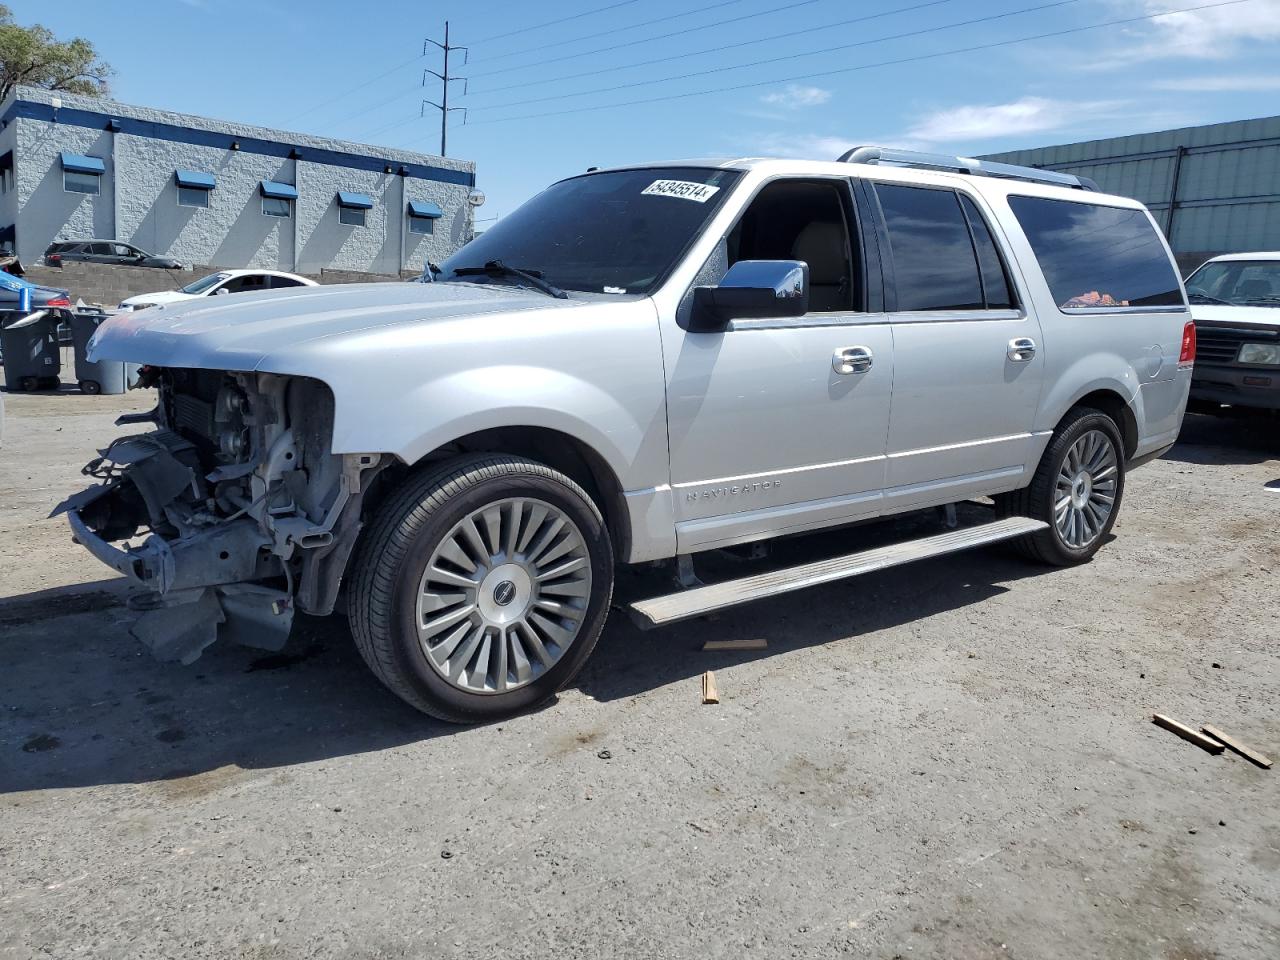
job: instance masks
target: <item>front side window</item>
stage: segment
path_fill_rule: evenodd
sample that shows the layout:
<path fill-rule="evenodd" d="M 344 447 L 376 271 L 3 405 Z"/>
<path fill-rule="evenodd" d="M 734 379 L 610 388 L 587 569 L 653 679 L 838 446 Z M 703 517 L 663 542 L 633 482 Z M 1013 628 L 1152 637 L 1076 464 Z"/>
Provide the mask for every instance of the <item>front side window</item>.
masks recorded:
<path fill-rule="evenodd" d="M 1011 195 L 1008 201 L 1031 246 L 1058 308 L 1065 311 L 1111 309 L 1129 307 L 1182 306 L 1184 302 L 1175 268 L 1153 224 L 1144 210 L 1073 201 Z"/>
<path fill-rule="evenodd" d="M 728 265 L 745 260 L 798 260 L 808 264 L 810 289 L 809 312 L 814 313 L 845 312 L 860 309 L 861 293 L 855 280 L 842 186 L 831 182 L 784 180 L 770 183 L 754 198 L 727 239 Z"/>
<path fill-rule="evenodd" d="M 1244 306 L 1280 307 L 1280 260 L 1237 260 L 1205 263 L 1186 280 L 1187 297 L 1194 303 L 1215 303 Z"/>
<path fill-rule="evenodd" d="M 957 194 L 951 190 L 878 183 L 875 187 L 889 235 L 897 297 L 897 310 L 902 312 L 976 310 L 984 309 L 983 286 L 969 225 Z"/>
<path fill-rule="evenodd" d="M 180 206 L 205 208 L 209 207 L 209 190 L 178 186 L 177 191 L 177 201 Z"/>
<path fill-rule="evenodd" d="M 100 195 L 100 175 L 69 170 L 64 170 L 64 191 L 95 195 Z"/>
<path fill-rule="evenodd" d="M 657 287 L 680 260 L 740 177 L 737 171 L 686 166 L 590 173 L 554 184 L 472 240 L 442 264 L 439 280 L 510 283 L 510 279 L 474 275 L 454 276 L 455 269 L 478 268 L 494 261 L 526 271 L 538 271 L 546 281 L 562 289 L 587 292 L 647 294 Z"/>
<path fill-rule="evenodd" d="M 341 224 L 355 226 L 365 226 L 366 222 L 366 210 L 362 208 L 339 206 L 339 218 Z"/>
<path fill-rule="evenodd" d="M 291 217 L 291 201 L 283 198 L 269 197 L 264 196 L 262 199 L 262 213 L 267 216 L 282 218 L 287 218 Z"/>

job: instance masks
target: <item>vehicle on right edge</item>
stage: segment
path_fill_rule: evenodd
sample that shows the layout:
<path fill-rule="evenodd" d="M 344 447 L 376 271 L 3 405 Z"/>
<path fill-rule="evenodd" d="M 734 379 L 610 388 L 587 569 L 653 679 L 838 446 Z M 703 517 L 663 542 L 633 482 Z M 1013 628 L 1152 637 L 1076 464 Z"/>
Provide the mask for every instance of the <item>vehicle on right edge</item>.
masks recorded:
<path fill-rule="evenodd" d="M 1196 330 L 1197 352 L 1190 395 L 1193 411 L 1218 414 L 1225 407 L 1280 411 L 1280 252 L 1253 252 L 1218 256 L 1201 265 L 1185 282 Z"/>

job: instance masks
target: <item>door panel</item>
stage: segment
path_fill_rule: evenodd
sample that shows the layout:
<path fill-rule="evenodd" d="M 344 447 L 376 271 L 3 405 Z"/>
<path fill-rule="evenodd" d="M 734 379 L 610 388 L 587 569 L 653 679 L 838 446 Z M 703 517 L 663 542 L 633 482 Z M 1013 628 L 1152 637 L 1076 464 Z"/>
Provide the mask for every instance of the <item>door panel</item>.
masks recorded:
<path fill-rule="evenodd" d="M 883 318 L 851 315 L 825 315 L 813 326 L 801 321 L 753 327 L 749 320 L 722 334 L 684 334 L 669 365 L 668 392 L 669 439 L 678 537 L 682 551 L 782 529 L 796 529 L 874 514 L 884 480 L 885 427 L 888 422 L 894 358 L 892 331 Z M 873 356 L 871 367 L 863 372 L 839 373 L 833 361 L 838 350 L 865 346 Z"/>
<path fill-rule="evenodd" d="M 1015 318 L 965 320 L 956 315 L 930 320 L 900 315 L 892 326 L 895 344 L 895 383 L 889 434 L 886 485 L 889 489 L 935 481 L 965 482 L 964 478 L 1021 469 L 1031 450 L 1031 431 L 1039 399 L 1044 362 L 1039 326 L 1033 317 L 1020 315 Z M 1010 341 L 1026 338 L 1036 343 L 1036 353 L 1029 362 L 1009 359 Z"/>

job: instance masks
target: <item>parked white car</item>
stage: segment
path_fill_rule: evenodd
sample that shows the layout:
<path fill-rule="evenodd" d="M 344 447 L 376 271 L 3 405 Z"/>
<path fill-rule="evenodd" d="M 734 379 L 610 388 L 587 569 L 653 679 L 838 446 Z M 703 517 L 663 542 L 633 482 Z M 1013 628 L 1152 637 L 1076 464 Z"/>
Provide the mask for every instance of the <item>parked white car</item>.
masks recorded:
<path fill-rule="evenodd" d="M 237 293 L 260 292 L 265 290 L 319 285 L 314 280 L 291 273 L 269 270 L 225 270 L 201 278 L 179 289 L 137 295 L 121 301 L 117 309 L 121 312 L 135 311 L 162 304 L 168 304 L 211 296 Z"/>
<path fill-rule="evenodd" d="M 1217 412 L 1225 406 L 1280 411 L 1280 251 L 1243 253 L 1220 256 L 1207 261 L 1186 280 L 1186 287 L 1196 325 L 1197 355 L 1191 390 L 1191 403 L 1198 412 Z"/>
<path fill-rule="evenodd" d="M 189 662 L 219 638 L 276 650 L 286 642 L 295 609 L 322 616 L 343 605 L 361 655 L 388 688 L 420 710 L 456 722 L 492 719 L 545 702 L 580 671 L 611 611 L 616 565 L 670 561 L 681 590 L 628 603 L 637 618 L 656 626 L 797 589 L 1005 539 L 1042 564 L 1084 564 L 1107 540 L 1121 506 L 1127 471 L 1172 447 L 1181 426 L 1194 362 L 1194 328 L 1173 258 L 1154 220 L 1138 201 L 1099 193 L 1091 181 L 1055 172 L 867 147 L 830 162 L 755 159 L 689 162 L 594 171 L 555 184 L 448 258 L 434 282 L 326 286 L 292 296 L 260 295 L 108 320 L 95 335 L 90 358 L 142 362 L 159 405 L 134 419 L 157 428 L 115 441 L 88 471 L 103 481 L 62 504 L 78 543 L 147 590 L 134 631 L 159 657 Z M 832 527 L 848 527 L 846 555 L 705 585 L 693 576 L 694 557 L 709 551 Z M 919 511 L 941 520 L 940 530 L 914 540 L 859 550 L 856 523 Z M 956 503 L 990 496 L 994 504 L 984 521 L 952 529 Z"/>

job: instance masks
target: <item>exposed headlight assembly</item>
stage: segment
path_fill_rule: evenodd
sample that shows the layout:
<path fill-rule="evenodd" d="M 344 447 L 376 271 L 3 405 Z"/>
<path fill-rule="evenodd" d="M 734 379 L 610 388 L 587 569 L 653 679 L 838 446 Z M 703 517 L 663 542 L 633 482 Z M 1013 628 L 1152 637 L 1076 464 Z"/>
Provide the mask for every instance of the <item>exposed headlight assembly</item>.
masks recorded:
<path fill-rule="evenodd" d="M 1280 344 L 1267 344 L 1245 343 L 1240 348 L 1237 358 L 1238 362 L 1243 363 L 1265 365 L 1280 365 Z"/>

